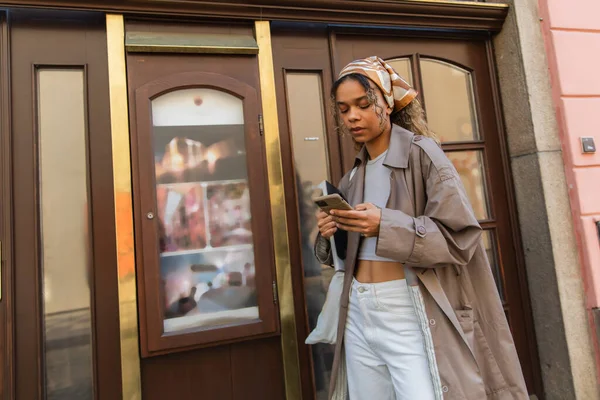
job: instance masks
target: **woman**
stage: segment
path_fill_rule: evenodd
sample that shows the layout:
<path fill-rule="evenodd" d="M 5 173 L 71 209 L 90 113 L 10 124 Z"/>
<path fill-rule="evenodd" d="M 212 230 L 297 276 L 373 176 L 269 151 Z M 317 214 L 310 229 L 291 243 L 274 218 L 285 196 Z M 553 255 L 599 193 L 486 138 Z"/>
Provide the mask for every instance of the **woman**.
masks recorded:
<path fill-rule="evenodd" d="M 353 207 L 353 211 L 333 210 L 330 215 L 320 212 L 317 217 L 320 231 L 314 249 L 320 262 L 331 264 L 329 238 L 339 229 L 349 231 L 336 347 L 329 398 L 345 400 L 347 391 L 351 400 L 508 399 L 527 399 L 528 395 L 514 345 L 481 239 L 481 230 L 456 171 L 428 129 L 414 90 L 387 64 L 376 56 L 352 62 L 343 69 L 333 87 L 332 96 L 340 130 L 349 133 L 360 150 L 353 169 L 342 178 L 339 188 Z"/>

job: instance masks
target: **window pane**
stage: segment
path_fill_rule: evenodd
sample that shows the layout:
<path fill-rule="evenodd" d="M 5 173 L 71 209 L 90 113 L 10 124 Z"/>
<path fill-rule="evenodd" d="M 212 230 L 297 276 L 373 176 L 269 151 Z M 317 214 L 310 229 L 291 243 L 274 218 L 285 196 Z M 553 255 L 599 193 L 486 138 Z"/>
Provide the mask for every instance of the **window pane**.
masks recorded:
<path fill-rule="evenodd" d="M 436 60 L 422 59 L 420 63 L 423 83 L 423 89 L 429 126 L 438 136 L 442 142 L 469 141 L 480 139 L 474 103 L 473 87 L 470 73 L 454 65 Z"/>
<path fill-rule="evenodd" d="M 294 156 L 296 160 L 296 168 L 300 177 L 305 181 L 315 185 L 328 178 L 327 145 L 324 111 L 323 93 L 320 74 L 314 73 L 286 73 L 286 86 L 288 99 L 288 109 Z"/>
<path fill-rule="evenodd" d="M 490 216 L 487 195 L 485 177 L 483 166 L 482 151 L 454 151 L 445 153 L 453 163 L 459 174 L 475 213 L 476 217 L 480 220 L 487 220 Z"/>
<path fill-rule="evenodd" d="M 163 287 L 164 332 L 188 331 L 258 319 L 259 315 L 255 282 L 255 267 L 250 209 L 250 197 L 248 185 L 242 100 L 232 95 L 213 89 L 185 89 L 169 93 L 152 100 L 153 130 L 155 161 L 157 210 L 159 223 L 161 263 L 160 267 Z"/>
<path fill-rule="evenodd" d="M 488 258 L 490 262 L 491 267 L 496 283 L 500 296 L 502 301 L 505 302 L 506 297 L 504 291 L 504 280 L 501 266 L 497 255 L 498 253 L 496 238 L 495 234 L 493 230 L 483 230 L 483 238 L 485 250 Z"/>
<path fill-rule="evenodd" d="M 392 66 L 397 73 L 408 83 L 412 86 L 413 82 L 412 72 L 410 60 L 409 58 L 400 58 L 393 60 L 387 60 L 388 64 Z"/>
<path fill-rule="evenodd" d="M 321 194 L 316 185 L 329 178 L 327 162 L 327 144 L 325 134 L 325 120 L 321 76 L 317 73 L 287 73 L 286 78 L 288 109 L 296 170 L 302 255 L 306 305 L 310 330 L 315 328 L 318 316 L 322 309 L 331 277 L 334 272 L 332 268 L 321 265 L 315 257 L 312 248 L 318 231 L 315 218 L 316 209 L 311 199 L 316 195 Z M 311 345 L 311 352 L 317 399 L 325 398 L 328 391 L 329 375 L 332 365 L 333 346 L 325 344 Z"/>
<path fill-rule="evenodd" d="M 59 70 L 44 69 L 38 71 L 37 80 L 38 90 L 39 160 L 42 263 L 46 393 L 48 399 L 62 399 L 66 398 L 93 399 L 93 366 L 90 277 L 90 254 L 88 228 L 89 211 L 84 76 L 83 69 Z"/>

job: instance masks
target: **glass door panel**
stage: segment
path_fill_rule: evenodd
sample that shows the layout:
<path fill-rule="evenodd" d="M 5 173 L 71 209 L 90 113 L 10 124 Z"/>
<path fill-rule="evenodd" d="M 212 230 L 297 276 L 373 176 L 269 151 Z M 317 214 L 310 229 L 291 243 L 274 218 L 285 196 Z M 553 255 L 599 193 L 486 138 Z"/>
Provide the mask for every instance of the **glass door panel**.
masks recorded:
<path fill-rule="evenodd" d="M 471 75 L 468 71 L 450 63 L 434 59 L 427 59 L 421 58 L 420 65 L 422 79 L 423 93 L 427 109 L 428 122 L 430 127 L 438 136 L 442 142 L 461 142 L 479 140 L 480 136 L 478 126 L 478 121 L 475 109 L 474 96 Z"/>
<path fill-rule="evenodd" d="M 500 297 L 503 303 L 506 303 L 506 295 L 504 291 L 504 283 L 502 267 L 499 258 L 497 240 L 495 230 L 491 229 L 487 229 L 483 231 L 483 237 L 484 247 L 493 272 L 496 283 Z"/>
<path fill-rule="evenodd" d="M 257 94 L 254 88 L 228 76 L 211 73 L 192 72 L 172 75 L 147 83 L 136 90 L 137 153 L 140 161 L 138 180 L 140 186 L 137 216 L 140 221 L 140 251 L 143 255 L 138 278 L 144 287 L 139 306 L 146 329 L 142 330 L 142 354 L 148 356 L 186 347 L 212 345 L 276 331 L 277 323 L 273 298 L 274 286 L 270 236 L 269 205 L 265 190 L 266 176 L 262 143 L 259 136 Z"/>
<path fill-rule="evenodd" d="M 304 291 L 309 331 L 316 327 L 317 319 L 324 304 L 329 284 L 334 273 L 332 268 L 320 264 L 313 253 L 313 245 L 318 232 L 315 217 L 317 210 L 311 199 L 322 193 L 318 186 L 323 180 L 330 180 L 327 156 L 328 152 L 325 131 L 326 124 L 324 111 L 326 106 L 323 101 L 321 75 L 313 72 L 287 72 L 285 76 L 289 121 L 289 128 L 293 145 L 293 156 L 296 172 L 296 184 L 298 200 L 298 211 L 300 227 L 301 253 L 304 282 Z M 328 380 L 327 372 L 331 367 L 325 360 L 332 355 L 333 347 L 325 344 L 311 345 L 311 353 L 315 385 L 319 399 L 326 395 Z"/>
<path fill-rule="evenodd" d="M 43 289 L 45 381 L 47 399 L 73 398 L 82 399 L 92 399 L 94 395 L 91 290 L 91 262 L 90 235 L 88 231 L 90 215 L 89 180 L 87 153 L 86 105 L 85 96 L 85 71 L 81 68 L 67 69 L 41 69 L 37 71 L 39 150 L 40 205 Z"/>
<path fill-rule="evenodd" d="M 490 217 L 489 206 L 485 176 L 482 151 L 449 151 L 446 154 L 453 164 L 460 176 L 476 216 L 480 220 L 488 220 Z"/>
<path fill-rule="evenodd" d="M 242 100 L 225 92 L 213 89 L 198 88 L 172 91 L 151 101 L 152 110 L 157 212 L 160 236 L 160 272 L 163 283 L 164 333 L 171 333 L 254 320 L 259 317 L 256 290 L 254 282 L 255 268 L 246 157 Z"/>
<path fill-rule="evenodd" d="M 397 73 L 408 83 L 412 86 L 414 83 L 411 63 L 409 58 L 396 58 L 398 59 L 387 60 L 388 64 L 392 66 Z"/>
<path fill-rule="evenodd" d="M 286 88 L 290 125 L 292 133 L 294 156 L 297 172 L 303 183 L 317 185 L 322 181 L 329 178 L 328 158 L 325 117 L 325 106 L 323 98 L 323 90 L 320 73 L 307 72 L 287 72 L 285 76 L 286 80 Z M 305 189 L 313 190 L 312 186 Z"/>
<path fill-rule="evenodd" d="M 390 62 L 399 73 L 411 76 L 420 95 L 429 125 L 441 140 L 443 149 L 456 167 L 467 192 L 475 213 L 484 231 L 482 240 L 489 257 L 494 277 L 498 286 L 511 327 L 528 386 L 532 390 L 538 381 L 534 339 L 531 319 L 529 315 L 525 271 L 521 268 L 523 260 L 515 224 L 514 203 L 507 189 L 509 182 L 506 156 L 504 150 L 503 135 L 500 129 L 493 77 L 490 73 L 489 42 L 485 40 L 419 37 L 415 35 L 405 36 L 401 33 L 375 36 L 366 31 L 348 29 L 337 31 L 335 37 L 335 64 L 338 69 L 355 59 L 376 55 Z M 352 167 L 354 152 L 343 146 L 345 171 Z M 411 61 L 411 71 L 407 72 L 408 62 L 397 63 L 399 54 Z"/>
<path fill-rule="evenodd" d="M 314 239 L 318 230 L 315 217 L 316 207 L 311 199 L 321 191 L 316 187 L 325 179 L 337 186 L 342 175 L 339 133 L 334 127 L 329 101 L 332 79 L 330 51 L 327 33 L 297 30 L 273 23 L 273 54 L 283 169 L 286 198 L 288 233 L 290 241 L 290 257 L 294 290 L 295 307 L 303 399 L 320 400 L 327 399 L 333 356 L 333 346 L 326 344 L 307 345 L 304 340 L 315 327 L 325 299 L 331 278 L 335 272 L 331 268 L 320 264 L 313 252 Z"/>

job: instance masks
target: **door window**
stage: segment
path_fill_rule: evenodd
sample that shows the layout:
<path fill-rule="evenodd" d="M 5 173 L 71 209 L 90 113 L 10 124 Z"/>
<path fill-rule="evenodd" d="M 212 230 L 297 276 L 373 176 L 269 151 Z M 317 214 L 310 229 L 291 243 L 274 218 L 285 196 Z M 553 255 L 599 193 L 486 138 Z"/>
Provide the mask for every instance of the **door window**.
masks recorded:
<path fill-rule="evenodd" d="M 497 263 L 495 236 L 495 222 L 493 218 L 489 189 L 487 185 L 484 138 L 480 131 L 473 87 L 473 78 L 471 72 L 464 68 L 447 61 L 419 56 L 416 65 L 421 78 L 420 87 L 421 102 L 423 101 L 429 126 L 440 140 L 447 155 L 455 167 L 461 179 L 478 220 L 485 225 L 484 240 L 501 299 L 505 300 L 502 266 Z M 399 67 L 398 72 L 408 74 L 411 78 L 413 74 L 410 68 L 410 58 L 401 58 L 388 61 L 394 68 Z"/>
<path fill-rule="evenodd" d="M 160 250 L 160 276 L 163 283 L 163 328 L 164 334 L 254 320 L 259 317 L 255 279 L 255 265 L 244 129 L 243 104 L 241 99 L 223 91 L 204 88 L 174 90 L 152 100 L 152 133 L 154 148 L 156 194 Z"/>
<path fill-rule="evenodd" d="M 39 193 L 41 232 L 40 236 L 43 304 L 45 388 L 47 399 L 64 398 L 93 399 L 93 363 L 91 288 L 91 256 L 90 235 L 88 231 L 90 216 L 89 179 L 88 175 L 85 85 L 85 74 L 83 68 L 61 69 L 44 69 L 37 70 L 38 135 L 40 188 Z"/>
<path fill-rule="evenodd" d="M 140 314 L 145 316 L 146 328 L 142 330 L 142 354 L 147 356 L 183 347 L 210 345 L 276 331 L 277 326 L 273 293 L 273 269 L 269 236 L 268 203 L 264 190 L 266 177 L 262 144 L 258 137 L 258 98 L 254 88 L 225 75 L 198 72 L 170 75 L 146 84 L 136 90 L 137 153 L 140 161 L 138 215 L 141 220 L 141 251 L 144 260 L 139 264 L 145 295 L 140 303 Z"/>
<path fill-rule="evenodd" d="M 289 132 L 291 137 L 294 163 L 296 168 L 295 178 L 297 195 L 302 268 L 304 280 L 304 292 L 309 330 L 315 329 L 319 315 L 325 302 L 326 294 L 334 271 L 331 267 L 320 264 L 313 253 L 313 245 L 318 233 L 315 216 L 317 210 L 311 199 L 323 193 L 318 185 L 325 180 L 331 180 L 328 167 L 325 111 L 321 74 L 316 72 L 287 72 L 285 75 L 289 122 Z M 320 343 L 311 346 L 311 353 L 315 384 L 320 399 L 328 392 L 328 371 L 331 367 L 328 361 L 333 353 L 333 346 Z M 307 119 L 307 115 L 313 116 Z"/>
<path fill-rule="evenodd" d="M 517 244 L 502 136 L 499 128 L 498 115 L 487 47 L 490 43 L 484 40 L 444 39 L 390 33 L 370 35 L 371 30 L 356 28 L 332 28 L 320 38 L 314 31 L 303 36 L 300 30 L 287 32 L 283 26 L 274 43 L 279 43 L 275 57 L 284 69 L 303 70 L 308 73 L 329 68 L 323 60 L 329 60 L 333 70 L 330 75 L 334 80 L 342 67 L 354 60 L 375 55 L 384 59 L 418 91 L 430 127 L 441 140 L 442 147 L 458 172 L 483 231 L 482 241 L 510 324 L 528 385 L 533 388 L 535 369 L 532 365 L 535 348 L 531 347 L 531 321 L 528 316 L 524 273 L 519 267 L 522 256 L 516 253 Z M 344 173 L 354 166 L 356 151 L 352 142 L 331 128 L 328 133 L 329 170 L 335 174 L 340 164 Z M 302 130 L 307 124 L 320 124 L 319 112 L 304 113 L 302 123 L 292 123 L 294 110 L 289 109 L 290 97 L 298 94 L 285 93 L 280 108 L 281 131 L 302 137 Z M 325 164 L 323 160 L 296 150 L 294 141 L 293 162 L 287 164 L 288 175 L 301 171 L 301 164 L 316 169 L 315 163 L 319 163 L 324 172 Z M 322 378 L 327 376 L 320 367 L 319 353 L 312 348 L 313 373 L 317 397 L 323 394 Z M 303 295 L 308 316 L 308 328 L 312 329 L 311 303 L 322 294 L 311 289 L 305 278 Z M 289 181 L 285 190 L 302 194 Z M 303 217 L 300 211 L 300 221 L 314 221 L 314 216 Z M 329 93 L 332 83 L 324 83 L 324 92 Z M 285 134 L 282 134 L 282 149 L 286 149 Z M 339 177 L 331 176 L 333 184 L 339 183 Z M 287 80 L 279 78 L 279 84 L 282 88 Z M 302 267 L 307 263 L 302 251 Z M 337 163 L 336 155 L 339 150 L 341 162 Z M 299 341 L 306 337 L 299 334 Z"/>
<path fill-rule="evenodd" d="M 429 126 L 438 136 L 442 142 L 467 142 L 481 139 L 480 135 L 475 107 L 472 79 L 471 73 L 465 69 L 445 61 L 434 59 L 421 58 L 419 64 L 421 71 L 423 96 L 425 100 Z"/>

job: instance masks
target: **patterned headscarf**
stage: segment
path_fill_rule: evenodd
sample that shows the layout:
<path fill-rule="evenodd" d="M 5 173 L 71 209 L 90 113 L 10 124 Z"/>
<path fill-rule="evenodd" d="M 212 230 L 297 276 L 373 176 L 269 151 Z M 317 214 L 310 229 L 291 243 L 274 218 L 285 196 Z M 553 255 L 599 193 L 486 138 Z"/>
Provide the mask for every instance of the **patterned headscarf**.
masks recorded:
<path fill-rule="evenodd" d="M 356 73 L 365 76 L 374 82 L 382 92 L 387 103 L 394 111 L 398 111 L 407 106 L 418 94 L 391 66 L 382 59 L 376 56 L 372 56 L 364 59 L 355 60 L 342 69 L 338 79 L 350 74 Z"/>

